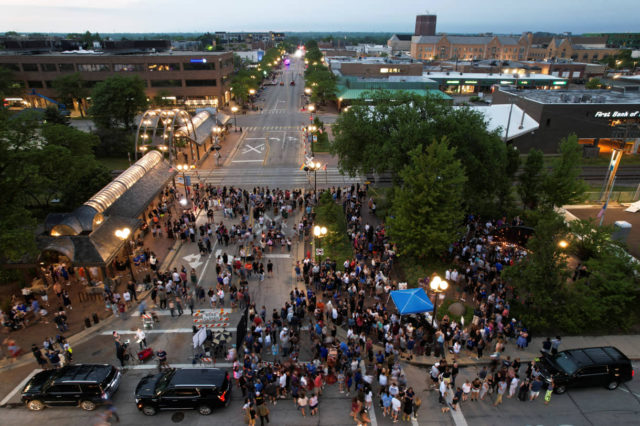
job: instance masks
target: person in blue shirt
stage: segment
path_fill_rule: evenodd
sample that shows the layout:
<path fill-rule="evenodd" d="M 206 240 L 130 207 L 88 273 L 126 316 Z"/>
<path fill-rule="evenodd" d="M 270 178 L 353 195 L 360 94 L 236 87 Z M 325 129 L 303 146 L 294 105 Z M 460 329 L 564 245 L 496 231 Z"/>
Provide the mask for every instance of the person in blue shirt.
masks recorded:
<path fill-rule="evenodd" d="M 392 398 L 386 390 L 383 390 L 381 396 L 382 405 L 383 411 L 383 417 L 387 417 L 386 416 L 391 414 L 391 404 Z"/>

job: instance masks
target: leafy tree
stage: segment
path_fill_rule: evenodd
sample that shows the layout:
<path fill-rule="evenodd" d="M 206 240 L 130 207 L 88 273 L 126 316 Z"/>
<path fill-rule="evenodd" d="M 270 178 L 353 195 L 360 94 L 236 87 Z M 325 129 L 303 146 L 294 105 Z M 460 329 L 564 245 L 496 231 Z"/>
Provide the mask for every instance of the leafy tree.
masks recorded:
<path fill-rule="evenodd" d="M 594 89 L 600 89 L 604 86 L 603 85 L 602 81 L 598 78 L 592 78 L 585 84 L 585 88 L 593 90 Z"/>
<path fill-rule="evenodd" d="M 337 85 L 336 77 L 328 70 L 318 70 L 307 77 L 307 82 L 310 82 L 312 91 L 311 96 L 311 101 L 316 103 L 325 104 L 327 101 L 336 99 Z"/>
<path fill-rule="evenodd" d="M 42 135 L 49 145 L 55 145 L 65 147 L 70 151 L 72 155 L 81 156 L 86 156 L 93 155 L 95 147 L 99 144 L 99 140 L 98 136 L 81 131 L 69 126 L 52 123 L 48 123 L 42 126 Z"/>
<path fill-rule="evenodd" d="M 519 182 L 518 191 L 521 200 L 525 207 L 531 209 L 535 209 L 538 205 L 540 199 L 544 177 L 543 162 L 544 160 L 542 151 L 536 149 L 532 149 L 527 156 L 523 171 L 518 178 Z"/>
<path fill-rule="evenodd" d="M 535 212 L 538 216 L 534 234 L 527 243 L 528 255 L 512 266 L 506 267 L 503 273 L 504 280 L 513 287 L 516 299 L 520 302 L 511 308 L 515 316 L 520 319 L 531 328 L 548 330 L 554 327 L 560 327 L 566 320 L 564 315 L 567 292 L 566 284 L 569 274 L 567 268 L 566 257 L 557 243 L 562 239 L 566 238 L 567 230 L 563 217 L 550 209 L 545 209 Z"/>
<path fill-rule="evenodd" d="M 79 109 L 82 117 L 85 117 L 84 105 L 84 101 L 89 94 L 86 84 L 80 73 L 76 73 L 59 76 L 53 82 L 53 88 L 56 90 L 59 100 L 66 105 L 69 110 L 73 109 L 74 101 L 78 102 Z"/>
<path fill-rule="evenodd" d="M 392 202 L 390 219 L 388 220 L 390 236 L 398 245 L 402 254 L 418 259 L 432 258 L 438 255 L 459 237 L 464 211 L 459 207 L 462 203 L 464 186 L 466 179 L 461 162 L 456 157 L 455 148 L 450 147 L 446 138 L 433 141 L 424 151 L 421 145 L 409 152 L 409 162 L 400 172 L 403 184 L 395 189 Z"/>
<path fill-rule="evenodd" d="M 597 256 L 608 248 L 612 248 L 617 247 L 618 250 L 623 248 L 621 244 L 612 240 L 611 235 L 614 229 L 611 225 L 596 226 L 594 218 L 590 218 L 585 220 L 574 220 L 569 224 L 570 232 L 568 242 L 572 252 L 579 260 L 586 261 Z"/>
<path fill-rule="evenodd" d="M 460 159 L 469 178 L 465 186 L 465 206 L 476 213 L 484 215 L 504 214 L 504 210 L 510 202 L 512 183 L 508 173 L 513 173 L 514 167 L 508 160 L 506 146 L 496 132 L 488 132 L 483 114 L 467 108 L 454 109 L 439 98 L 405 93 L 393 93 L 377 90 L 364 95 L 371 103 L 360 99 L 339 116 L 333 127 L 334 140 L 331 147 L 332 153 L 338 157 L 340 168 L 351 175 L 374 173 L 395 173 L 409 163 L 408 153 L 419 145 L 427 146 L 432 140 L 447 136 L 451 145 L 456 148 L 456 157 Z"/>
<path fill-rule="evenodd" d="M 19 95 L 22 91 L 20 84 L 16 82 L 14 74 L 12 71 L 7 69 L 0 66 L 0 99 L 15 95 Z"/>
<path fill-rule="evenodd" d="M 596 331 L 627 330 L 638 322 L 637 306 L 640 298 L 640 265 L 622 250 L 608 247 L 599 251 L 597 255 L 591 258 L 585 263 L 589 275 L 578 280 L 571 294 L 572 304 L 566 315 L 573 320 L 567 323 L 567 331 L 575 333 L 589 331 Z"/>
<path fill-rule="evenodd" d="M 127 130 L 116 128 L 112 128 L 110 129 L 98 129 L 96 133 L 100 140 L 98 144 L 95 148 L 95 155 L 99 157 L 108 157 L 112 158 L 121 157 L 126 157 L 128 152 L 134 152 L 134 142 L 133 135 Z"/>
<path fill-rule="evenodd" d="M 70 125 L 70 119 L 61 112 L 59 110 L 56 106 L 50 105 L 45 109 L 43 116 L 44 123 L 54 124 L 58 124 L 66 126 Z"/>
<path fill-rule="evenodd" d="M 122 76 L 116 75 L 110 77 L 96 85 L 91 94 L 92 105 L 90 109 L 91 114 L 94 116 L 94 120 L 99 127 L 106 129 L 123 126 L 126 130 L 132 128 L 135 115 L 147 107 L 147 100 L 145 92 L 145 82 L 138 76 Z"/>
<path fill-rule="evenodd" d="M 560 206 L 575 203 L 581 201 L 587 188 L 586 183 L 580 178 L 582 158 L 582 149 L 575 134 L 572 134 L 562 140 L 560 144 L 560 156 L 552 162 L 552 169 L 545 177 L 543 184 L 543 202 L 551 207 Z"/>
<path fill-rule="evenodd" d="M 35 243 L 34 232 L 37 224 L 30 211 L 20 206 L 12 206 L 1 203 L 0 208 L 0 262 L 18 262 L 24 259 L 33 256 L 37 253 L 37 248 Z"/>
<path fill-rule="evenodd" d="M 156 107 L 160 107 L 173 105 L 173 104 L 172 100 L 166 98 L 171 96 L 171 92 L 165 89 L 162 89 L 157 92 L 157 94 L 153 97 L 152 101 L 152 105 Z"/>

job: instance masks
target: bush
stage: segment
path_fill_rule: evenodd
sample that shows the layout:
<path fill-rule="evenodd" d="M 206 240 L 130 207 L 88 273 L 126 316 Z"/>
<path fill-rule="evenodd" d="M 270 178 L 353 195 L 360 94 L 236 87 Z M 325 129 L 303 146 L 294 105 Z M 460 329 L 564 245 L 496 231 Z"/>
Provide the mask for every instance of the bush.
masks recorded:
<path fill-rule="evenodd" d="M 96 132 L 100 140 L 99 144 L 94 149 L 96 157 L 126 157 L 129 152 L 133 153 L 134 149 L 134 137 L 131 132 L 121 129 L 113 128 L 111 129 L 101 129 Z"/>

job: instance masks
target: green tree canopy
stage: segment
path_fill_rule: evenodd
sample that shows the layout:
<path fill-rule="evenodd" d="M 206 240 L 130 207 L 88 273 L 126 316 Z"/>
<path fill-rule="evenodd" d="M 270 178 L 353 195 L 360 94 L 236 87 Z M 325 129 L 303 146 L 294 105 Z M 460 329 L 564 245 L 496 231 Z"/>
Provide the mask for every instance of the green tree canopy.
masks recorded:
<path fill-rule="evenodd" d="M 446 136 L 451 146 L 456 147 L 456 157 L 461 161 L 468 178 L 464 192 L 465 207 L 477 214 L 504 214 L 504 204 L 508 201 L 511 189 L 510 173 L 514 173 L 514 168 L 507 155 L 507 148 L 497 133 L 488 131 L 483 115 L 468 108 L 453 108 L 442 100 L 432 96 L 422 96 L 405 93 L 391 93 L 377 90 L 365 95 L 371 102 L 357 101 L 345 112 L 341 114 L 333 127 L 334 141 L 331 148 L 333 154 L 338 156 L 340 169 L 352 175 L 373 173 L 395 173 L 409 163 L 409 152 L 419 145 L 427 146 L 430 142 Z"/>
<path fill-rule="evenodd" d="M 529 240 L 527 245 L 528 253 L 525 258 L 504 270 L 503 277 L 514 288 L 514 292 L 519 303 L 511 308 L 516 317 L 535 330 L 548 330 L 561 324 L 564 318 L 564 306 L 567 299 L 567 280 L 569 275 L 566 256 L 558 245 L 559 240 L 566 239 L 567 229 L 563 217 L 550 209 L 536 211 L 537 219 L 535 233 Z"/>
<path fill-rule="evenodd" d="M 464 185 L 466 178 L 460 160 L 456 158 L 455 149 L 450 147 L 447 138 L 433 141 L 424 151 L 421 144 L 409 152 L 409 162 L 399 173 L 403 184 L 394 190 L 388 227 L 391 238 L 397 243 L 401 253 L 417 259 L 433 258 L 437 256 L 459 237 L 464 212 L 460 207 L 463 200 Z"/>
<path fill-rule="evenodd" d="M 528 154 L 522 173 L 518 177 L 519 182 L 518 191 L 521 200 L 525 207 L 531 209 L 535 209 L 539 203 L 545 174 L 543 168 L 544 157 L 542 151 L 533 148 Z"/>
<path fill-rule="evenodd" d="M 147 108 L 147 100 L 145 92 L 145 82 L 138 76 L 125 76 L 115 75 L 108 78 L 95 86 L 91 94 L 91 106 L 90 111 L 94 118 L 94 120 L 99 127 L 107 129 L 122 126 L 126 129 L 132 128 L 135 115 Z"/>
<path fill-rule="evenodd" d="M 80 73 L 75 73 L 59 76 L 53 82 L 53 88 L 56 90 L 59 100 L 66 105 L 69 110 L 73 110 L 74 101 L 78 102 L 81 115 L 84 117 L 84 112 L 83 103 L 89 94 L 89 90 L 87 89 L 86 84 Z"/>
<path fill-rule="evenodd" d="M 551 207 L 566 205 L 582 201 L 587 187 L 586 183 L 580 178 L 582 159 L 582 149 L 575 134 L 571 134 L 560 142 L 560 156 L 553 161 L 551 171 L 546 175 L 542 186 L 543 190 L 543 202 Z"/>

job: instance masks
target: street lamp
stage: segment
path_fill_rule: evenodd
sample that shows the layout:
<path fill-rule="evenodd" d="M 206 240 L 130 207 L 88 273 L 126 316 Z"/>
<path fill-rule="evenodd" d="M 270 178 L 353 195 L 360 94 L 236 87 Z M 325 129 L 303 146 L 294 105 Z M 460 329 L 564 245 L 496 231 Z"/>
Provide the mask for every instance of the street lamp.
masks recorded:
<path fill-rule="evenodd" d="M 315 264 L 317 260 L 316 255 L 316 238 L 322 238 L 326 236 L 328 232 L 327 228 L 323 226 L 315 225 L 313 231 L 313 248 L 314 262 Z"/>
<path fill-rule="evenodd" d="M 253 103 L 254 99 L 253 98 L 256 93 L 256 90 L 252 88 L 253 89 L 249 89 L 249 92 L 251 104 L 252 111 L 253 110 L 254 102 Z"/>
<path fill-rule="evenodd" d="M 569 243 L 565 240 L 560 240 L 558 243 L 558 247 L 562 249 L 566 249 L 569 245 Z"/>
<path fill-rule="evenodd" d="M 130 256 L 130 247 L 127 240 L 130 236 L 131 232 L 130 228 L 124 227 L 124 228 L 115 230 L 115 236 L 121 240 L 125 242 L 125 254 L 127 258 L 127 264 L 133 281 L 136 282 L 136 278 L 133 271 Z"/>
<path fill-rule="evenodd" d="M 194 165 L 190 166 L 186 164 L 179 164 L 175 167 L 182 172 L 184 189 L 185 189 L 185 201 L 183 204 L 181 199 L 181 204 L 184 206 L 189 202 L 187 201 L 189 197 L 187 189 L 186 172 L 190 169 L 195 169 Z"/>
<path fill-rule="evenodd" d="M 309 89 L 308 87 L 304 89 L 304 93 L 307 95 L 310 95 L 312 91 L 310 87 Z"/>
<path fill-rule="evenodd" d="M 317 130 L 317 126 L 313 125 L 309 125 L 308 128 L 308 138 L 311 148 L 311 152 L 313 157 L 314 155 L 314 150 L 313 135 L 316 131 Z"/>
<path fill-rule="evenodd" d="M 312 114 L 315 110 L 315 106 L 312 104 L 308 106 L 309 113 L 310 111 Z"/>
<path fill-rule="evenodd" d="M 233 113 L 234 117 L 234 130 L 237 131 L 237 123 L 236 114 L 238 110 L 238 108 L 237 106 L 233 106 L 231 109 Z"/>
<path fill-rule="evenodd" d="M 308 168 L 314 171 L 314 198 L 317 203 L 317 172 L 322 166 L 321 162 L 317 162 L 311 161 L 308 166 Z"/>
<path fill-rule="evenodd" d="M 448 283 L 440 278 L 440 277 L 436 275 L 432 279 L 430 283 L 430 289 L 435 293 L 434 307 L 431 325 L 432 330 L 433 328 L 437 310 L 438 295 L 443 292 L 448 288 Z"/>

